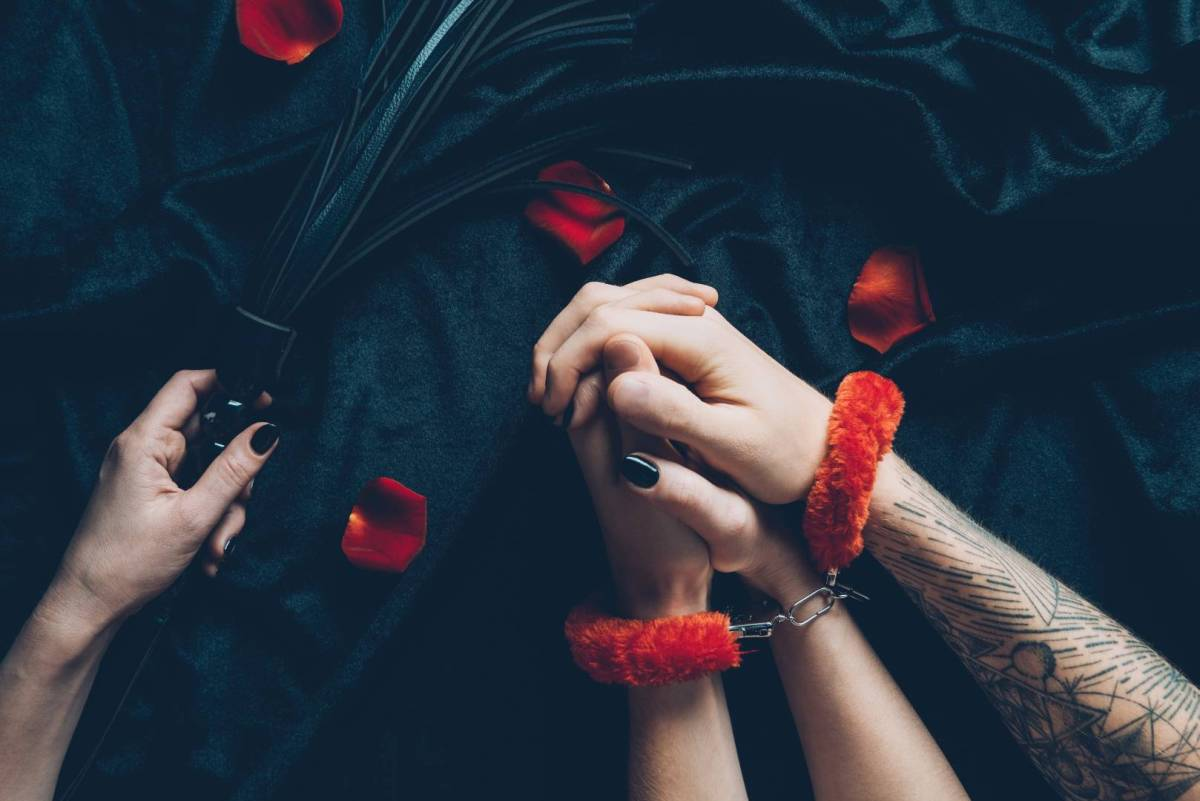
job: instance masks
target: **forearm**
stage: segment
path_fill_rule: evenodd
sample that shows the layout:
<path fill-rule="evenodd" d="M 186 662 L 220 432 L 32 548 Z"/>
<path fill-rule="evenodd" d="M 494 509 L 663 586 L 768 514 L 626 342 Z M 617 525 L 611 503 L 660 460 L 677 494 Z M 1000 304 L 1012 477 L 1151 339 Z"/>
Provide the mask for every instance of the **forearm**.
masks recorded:
<path fill-rule="evenodd" d="M 0 787 L 4 787 L 4 797 L 13 801 L 47 801 L 52 798 L 61 764 L 96 675 L 99 665 L 116 629 L 115 625 L 97 628 L 77 623 L 67 616 L 56 601 L 48 595 L 29 618 L 0 665 Z"/>
<path fill-rule="evenodd" d="M 630 688 L 629 693 L 630 715 L 630 798 L 634 801 L 706 801 L 735 801 L 746 797 L 720 674 L 714 674 L 696 681 L 662 687 Z"/>
<path fill-rule="evenodd" d="M 997 708 L 1015 738 L 1062 797 L 1076 799 L 1200 798 L 1200 691 L 1158 654 L 1090 603 L 970 520 L 900 461 L 890 456 L 880 469 L 866 540 L 868 549 L 893 574 L 957 654 Z"/>
<path fill-rule="evenodd" d="M 816 801 L 842 801 L 875 799 L 937 801 L 941 799 L 965 799 L 967 795 L 934 740 L 854 622 L 844 603 L 807 627 L 778 626 L 770 643 L 803 746 Z M 796 586 L 789 597 L 802 597 L 810 588 Z"/>

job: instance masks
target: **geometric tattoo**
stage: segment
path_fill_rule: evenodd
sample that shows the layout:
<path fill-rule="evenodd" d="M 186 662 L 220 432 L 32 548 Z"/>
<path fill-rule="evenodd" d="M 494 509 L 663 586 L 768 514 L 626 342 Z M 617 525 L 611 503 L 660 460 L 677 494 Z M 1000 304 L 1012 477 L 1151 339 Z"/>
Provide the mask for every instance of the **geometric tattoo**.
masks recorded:
<path fill-rule="evenodd" d="M 872 515 L 866 543 L 876 559 L 888 569 L 968 668 L 1014 736 L 1061 797 L 1078 801 L 1150 801 L 1200 798 L 1200 691 L 1171 664 L 1100 610 L 966 517 L 914 473 L 901 466 L 902 497 L 890 510 Z"/>

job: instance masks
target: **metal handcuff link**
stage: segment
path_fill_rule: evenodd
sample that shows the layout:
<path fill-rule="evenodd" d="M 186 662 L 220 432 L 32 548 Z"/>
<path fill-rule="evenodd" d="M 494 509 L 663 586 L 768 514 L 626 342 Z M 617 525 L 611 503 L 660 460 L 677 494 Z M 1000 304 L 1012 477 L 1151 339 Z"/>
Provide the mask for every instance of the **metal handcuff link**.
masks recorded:
<path fill-rule="evenodd" d="M 790 605 L 786 611 L 781 611 L 765 621 L 753 621 L 733 623 L 729 627 L 729 631 L 734 632 L 740 638 L 768 638 L 772 636 L 776 627 L 785 623 L 798 628 L 808 626 L 819 618 L 832 611 L 838 601 L 849 599 L 860 601 L 870 600 L 866 595 L 848 586 L 838 582 L 838 571 L 834 569 L 826 573 L 826 582 Z M 807 603 L 819 596 L 824 596 L 824 603 L 820 608 L 804 617 L 799 617 L 800 611 Z"/>

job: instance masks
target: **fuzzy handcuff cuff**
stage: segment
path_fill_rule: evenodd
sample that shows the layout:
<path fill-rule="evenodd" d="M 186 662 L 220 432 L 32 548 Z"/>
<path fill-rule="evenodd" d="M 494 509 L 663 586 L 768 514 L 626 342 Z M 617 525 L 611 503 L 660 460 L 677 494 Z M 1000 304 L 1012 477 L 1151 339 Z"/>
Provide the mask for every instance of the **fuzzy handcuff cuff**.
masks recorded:
<path fill-rule="evenodd" d="M 740 665 L 743 653 L 739 645 L 740 639 L 770 637 L 777 625 L 807 626 L 832 610 L 840 599 L 866 600 L 866 596 L 838 582 L 838 571 L 847 566 L 863 551 L 863 532 L 869 513 L 869 504 L 879 461 L 889 452 L 905 406 L 899 387 L 881 375 L 866 371 L 848 374 L 838 387 L 827 428 L 827 451 L 817 471 L 806 502 L 803 530 L 812 560 L 826 575 L 825 583 L 765 621 L 736 622 L 726 613 L 713 611 L 644 621 L 606 615 L 595 600 L 572 609 L 564 629 L 575 663 L 596 682 L 640 686 L 657 686 L 686 682 Z M 822 605 L 808 612 L 814 600 Z"/>

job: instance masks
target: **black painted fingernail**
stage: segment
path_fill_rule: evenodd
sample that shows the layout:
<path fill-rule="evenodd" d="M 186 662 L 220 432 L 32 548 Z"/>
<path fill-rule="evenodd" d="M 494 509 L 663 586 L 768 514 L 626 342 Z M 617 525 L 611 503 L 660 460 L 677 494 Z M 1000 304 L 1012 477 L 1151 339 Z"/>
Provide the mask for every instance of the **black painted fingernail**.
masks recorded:
<path fill-rule="evenodd" d="M 640 488 L 648 488 L 655 485 L 660 476 L 659 469 L 651 462 L 637 455 L 627 455 L 622 460 L 620 469 L 626 480 Z"/>
<path fill-rule="evenodd" d="M 684 458 L 688 458 L 690 451 L 687 445 L 679 441 L 671 439 L 669 442 L 676 451 Z"/>
<path fill-rule="evenodd" d="M 236 547 L 238 538 L 236 536 L 230 538 L 226 543 L 223 550 L 224 557 L 227 558 L 233 553 Z"/>
<path fill-rule="evenodd" d="M 562 414 L 560 426 L 564 429 L 567 429 L 570 425 L 575 409 L 573 399 L 567 406 Z"/>
<path fill-rule="evenodd" d="M 250 444 L 255 453 L 259 455 L 263 455 L 267 453 L 279 438 L 279 430 L 277 426 L 268 422 L 253 434 Z"/>

